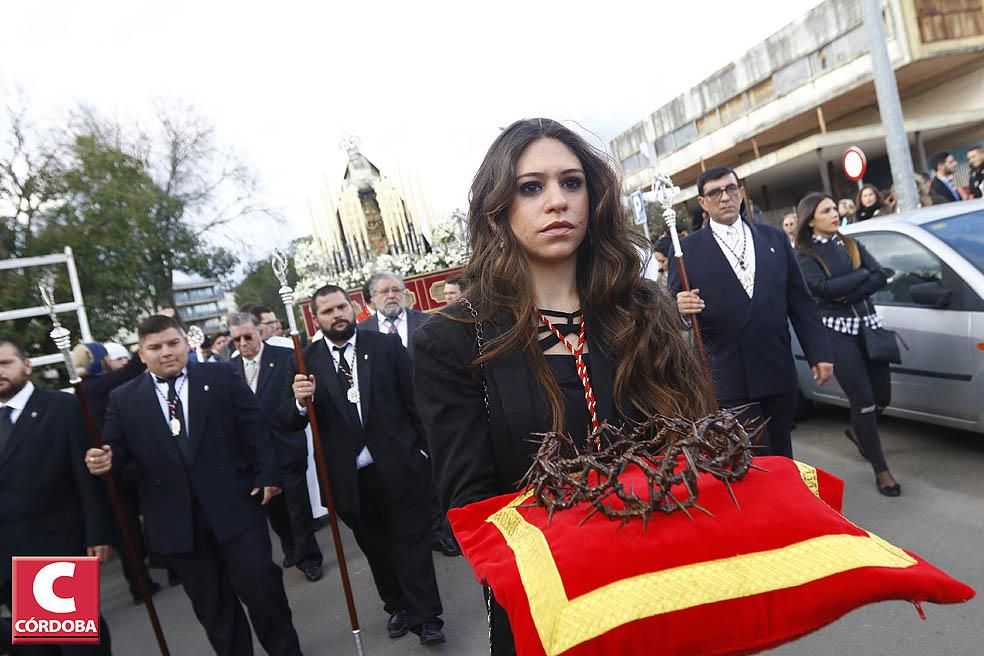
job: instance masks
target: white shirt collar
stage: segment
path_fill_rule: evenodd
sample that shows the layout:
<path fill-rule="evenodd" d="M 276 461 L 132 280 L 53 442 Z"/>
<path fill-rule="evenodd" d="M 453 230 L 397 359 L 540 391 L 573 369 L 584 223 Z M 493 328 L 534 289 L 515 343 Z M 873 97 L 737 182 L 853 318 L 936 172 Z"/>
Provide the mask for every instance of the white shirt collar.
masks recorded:
<path fill-rule="evenodd" d="M 377 311 L 377 320 L 380 326 L 385 325 L 391 325 L 388 323 L 390 318 L 385 316 L 381 311 Z M 397 327 L 405 321 L 406 313 L 406 309 L 403 309 L 397 317 L 393 318 L 397 321 Z"/>
<path fill-rule="evenodd" d="M 241 353 L 239 354 L 243 359 L 244 362 L 250 362 L 254 361 L 258 363 L 261 362 L 262 354 L 265 346 L 265 342 L 261 340 L 259 350 L 256 355 L 252 358 L 247 358 L 243 357 Z"/>
<path fill-rule="evenodd" d="M 166 385 L 166 382 L 162 383 L 157 383 L 158 376 L 152 372 L 148 369 L 147 373 L 150 375 L 156 384 Z M 176 376 L 179 378 L 183 376 L 187 378 L 187 366 L 181 370 L 181 372 Z"/>
<path fill-rule="evenodd" d="M 23 411 L 35 389 L 35 387 L 29 379 L 24 387 L 5 403 L 0 405 L 0 407 L 10 407 L 19 413 Z"/>
<path fill-rule="evenodd" d="M 348 352 L 354 352 L 356 345 L 358 330 L 356 330 L 353 334 L 345 343 L 350 345 L 353 349 Z M 334 356 L 336 344 L 326 338 L 325 337 L 324 341 L 329 350 L 332 354 L 334 358 Z"/>
<path fill-rule="evenodd" d="M 710 226 L 712 231 L 720 236 L 727 235 L 729 236 L 734 235 L 743 228 L 743 222 L 740 217 L 736 219 L 734 223 L 730 225 L 726 225 L 713 220 L 713 219 L 709 221 Z"/>

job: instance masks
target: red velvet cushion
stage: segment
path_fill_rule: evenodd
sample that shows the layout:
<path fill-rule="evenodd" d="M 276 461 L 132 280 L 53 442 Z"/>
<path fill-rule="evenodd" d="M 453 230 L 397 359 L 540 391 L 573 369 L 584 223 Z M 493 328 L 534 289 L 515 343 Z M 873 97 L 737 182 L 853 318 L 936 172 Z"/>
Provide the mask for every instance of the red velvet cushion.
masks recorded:
<path fill-rule="evenodd" d="M 846 520 L 839 512 L 844 483 L 823 471 L 779 457 L 759 457 L 754 462 L 769 472 L 752 471 L 732 488 L 741 508 L 735 506 L 723 484 L 708 476 L 701 477 L 699 502 L 713 517 L 692 509 L 693 521 L 680 512 L 652 517 L 644 531 L 641 519 L 622 527 L 597 513 L 579 526 L 588 510 L 579 508 L 555 513 L 549 524 L 544 509 L 521 507 L 525 495 L 504 495 L 450 511 L 453 530 L 479 580 L 488 584 L 509 615 L 519 655 L 747 654 L 787 642 L 821 627 L 863 604 L 892 599 L 952 603 L 970 600 L 975 591 L 916 556 L 895 547 Z M 630 484 L 638 472 L 624 474 Z M 634 489 L 644 489 L 641 476 Z"/>

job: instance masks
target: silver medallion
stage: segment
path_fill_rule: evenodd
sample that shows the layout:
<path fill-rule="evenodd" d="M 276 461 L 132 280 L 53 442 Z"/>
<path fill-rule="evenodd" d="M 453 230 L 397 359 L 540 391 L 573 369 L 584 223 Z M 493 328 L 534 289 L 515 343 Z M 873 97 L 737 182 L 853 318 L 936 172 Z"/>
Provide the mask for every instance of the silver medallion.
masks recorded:
<path fill-rule="evenodd" d="M 360 397 L 359 390 L 354 387 L 350 387 L 347 392 L 347 398 L 350 403 L 357 404 L 360 402 Z"/>
<path fill-rule="evenodd" d="M 170 430 L 171 430 L 172 436 L 176 437 L 180 435 L 181 431 L 181 424 L 177 417 L 172 417 L 169 422 Z"/>

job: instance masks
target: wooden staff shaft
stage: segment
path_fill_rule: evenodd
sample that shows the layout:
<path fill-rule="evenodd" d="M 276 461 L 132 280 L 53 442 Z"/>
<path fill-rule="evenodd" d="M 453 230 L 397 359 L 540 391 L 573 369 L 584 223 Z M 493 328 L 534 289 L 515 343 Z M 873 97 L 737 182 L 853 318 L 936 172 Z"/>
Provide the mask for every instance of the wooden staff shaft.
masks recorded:
<path fill-rule="evenodd" d="M 707 358 L 697 313 L 687 317 L 691 322 L 695 346 L 702 366 L 709 377 L 711 371 L 708 358 Z M 675 256 L 678 273 L 680 277 L 682 285 L 684 291 L 691 291 L 691 286 L 682 255 Z M 717 399 L 712 399 L 713 404 L 715 411 L 717 408 Z"/>
<path fill-rule="evenodd" d="M 317 418 L 312 397 L 305 401 L 307 416 L 311 428 L 314 457 L 319 484 L 329 515 L 329 521 L 351 626 L 361 653 L 361 642 L 358 636 L 360 630 L 342 542 L 337 520 L 334 500 L 321 441 Z M 293 342 L 297 372 L 304 376 L 308 375 L 299 335 L 293 330 L 291 337 Z"/>
<path fill-rule="evenodd" d="M 105 483 L 114 514 L 123 536 L 125 557 L 129 560 L 131 569 L 137 578 L 138 588 L 152 626 L 158 646 L 162 656 L 170 656 L 165 637 L 152 598 L 150 585 L 145 573 L 145 567 L 138 555 L 136 544 L 127 522 L 113 474 L 110 472 L 102 476 Z M 100 449 L 103 445 L 82 385 L 80 381 L 73 384 L 76 396 L 80 404 L 90 443 L 95 448 Z"/>

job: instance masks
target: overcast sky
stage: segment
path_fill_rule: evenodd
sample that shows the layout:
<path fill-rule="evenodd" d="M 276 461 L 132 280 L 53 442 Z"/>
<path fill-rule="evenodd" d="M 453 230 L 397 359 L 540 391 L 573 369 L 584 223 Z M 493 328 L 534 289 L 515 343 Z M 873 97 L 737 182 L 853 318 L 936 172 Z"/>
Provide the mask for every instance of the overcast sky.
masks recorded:
<path fill-rule="evenodd" d="M 309 233 L 309 203 L 317 203 L 329 179 L 334 187 L 342 175 L 345 157 L 337 144 L 346 133 L 361 137 L 363 153 L 386 173 L 414 174 L 438 217 L 465 206 L 470 179 L 499 128 L 518 118 L 541 115 L 577 123 L 596 135 L 595 145 L 606 149 L 608 140 L 819 3 L 815 0 L 704 0 L 696 2 L 505 1 L 487 2 L 259 2 L 92 0 L 86 2 L 33 0 L 6 4 L 0 50 L 0 93 L 5 106 L 20 91 L 36 122 L 55 121 L 80 102 L 126 121 L 152 122 L 155 104 L 189 104 L 216 124 L 220 142 L 235 149 L 260 178 L 264 199 L 288 217 L 287 229 L 266 231 L 275 242 Z"/>

